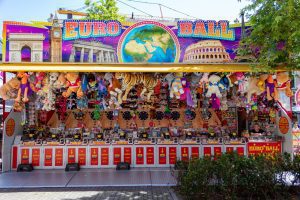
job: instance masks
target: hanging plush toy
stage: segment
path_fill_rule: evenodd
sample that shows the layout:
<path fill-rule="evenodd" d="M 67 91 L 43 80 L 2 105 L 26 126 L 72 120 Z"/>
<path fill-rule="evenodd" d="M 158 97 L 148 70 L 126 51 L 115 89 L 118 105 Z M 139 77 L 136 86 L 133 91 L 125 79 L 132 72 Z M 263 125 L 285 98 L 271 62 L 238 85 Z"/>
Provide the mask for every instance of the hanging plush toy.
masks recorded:
<path fill-rule="evenodd" d="M 67 89 L 67 91 L 62 93 L 62 95 L 66 98 L 68 98 L 73 92 L 76 93 L 78 99 L 80 99 L 83 95 L 83 93 L 81 89 L 81 81 L 79 75 L 79 73 L 73 72 L 69 73 L 67 73 L 65 77 L 66 77 L 67 81 L 66 85 Z"/>
<path fill-rule="evenodd" d="M 230 81 L 228 77 L 225 75 L 224 74 L 220 80 L 220 85 L 221 83 L 224 87 L 224 91 L 229 89 L 230 85 Z"/>
<path fill-rule="evenodd" d="M 4 99 L 2 100 L 15 99 L 17 97 L 19 89 L 21 84 L 20 80 L 17 79 L 19 78 L 13 78 L 7 82 L 0 87 L 0 96 Z"/>
<path fill-rule="evenodd" d="M 221 80 L 220 76 L 214 74 L 210 76 L 208 80 L 209 80 L 208 86 L 208 90 L 206 94 L 206 97 L 210 97 L 213 95 L 211 94 L 216 94 L 216 97 L 221 98 L 222 96 L 220 92 L 220 88 L 223 89 L 224 89 L 224 87 L 220 82 L 220 78 Z"/>
<path fill-rule="evenodd" d="M 106 97 L 108 93 L 107 90 L 105 83 L 105 82 L 102 77 L 98 76 L 97 79 L 98 84 L 97 87 L 98 85 L 97 89 L 98 93 L 98 98 L 102 98 L 101 99 L 105 97 L 105 95 Z"/>
<path fill-rule="evenodd" d="M 193 101 L 190 89 L 190 85 L 186 78 L 181 78 L 181 82 L 184 92 L 184 93 L 180 95 L 180 100 L 186 100 L 187 106 L 194 107 L 195 105 L 194 106 L 194 101 Z"/>
<path fill-rule="evenodd" d="M 116 107 L 120 107 L 120 105 L 122 102 L 122 90 L 121 84 L 118 79 L 114 77 L 112 73 L 105 73 L 104 80 L 105 80 L 109 82 L 108 91 L 109 95 L 110 93 L 110 99 L 109 101 L 110 105 L 113 104 L 115 104 Z M 118 103 L 116 101 L 117 99 Z"/>
<path fill-rule="evenodd" d="M 60 73 L 57 79 L 54 84 L 54 87 L 57 89 L 61 89 L 65 87 L 66 86 L 66 82 L 67 82 L 65 75 L 66 76 L 64 73 Z"/>
<path fill-rule="evenodd" d="M 49 75 L 49 85 L 53 87 L 59 76 L 59 73 L 55 72 L 51 72 Z"/>
<path fill-rule="evenodd" d="M 258 78 L 257 78 L 253 76 L 254 77 L 250 77 L 248 81 L 248 86 L 246 91 L 245 91 L 247 94 L 247 103 L 249 104 L 251 100 L 252 95 L 257 94 L 255 95 L 259 95 L 262 94 L 263 90 L 262 92 L 258 86 L 258 80 L 259 82 Z"/>
<path fill-rule="evenodd" d="M 220 109 L 220 100 L 216 95 L 214 92 L 211 96 L 211 104 L 213 109 L 218 110 Z"/>
<path fill-rule="evenodd" d="M 226 91 L 224 95 L 223 93 L 223 95 L 220 101 L 222 101 L 220 103 L 221 105 L 220 110 L 224 111 L 227 110 L 228 110 L 227 98 L 227 94 Z"/>
<path fill-rule="evenodd" d="M 17 75 L 18 78 L 22 80 L 21 81 L 20 90 L 19 88 L 17 99 L 16 97 L 15 101 L 20 102 L 21 100 L 21 96 L 23 96 L 22 101 L 26 103 L 27 102 L 29 101 L 28 96 L 32 95 L 33 93 L 32 88 L 31 90 L 30 84 L 28 80 L 29 76 L 27 73 L 23 72 L 19 72 Z"/>
<path fill-rule="evenodd" d="M 276 100 L 281 104 L 284 109 L 290 111 L 291 109 L 290 97 L 293 95 L 291 88 L 291 81 L 288 72 L 280 72 L 276 74 L 275 88 L 276 86 L 275 99 Z"/>
<path fill-rule="evenodd" d="M 273 77 L 274 76 L 270 74 L 265 82 L 265 84 L 267 95 L 267 100 L 269 101 L 273 100 L 276 95 L 275 84 Z"/>
<path fill-rule="evenodd" d="M 261 92 L 265 92 L 265 83 L 268 77 L 268 74 L 261 74 L 259 77 L 259 79 L 257 83 L 257 87 L 259 88 Z"/>
<path fill-rule="evenodd" d="M 167 74 L 164 78 L 164 81 L 168 83 L 169 90 L 171 90 L 172 84 L 172 83 L 175 79 L 175 77 L 173 73 L 171 73 Z"/>
<path fill-rule="evenodd" d="M 183 85 L 182 87 L 181 79 L 180 77 L 176 77 L 172 82 L 172 85 L 170 91 L 170 98 L 174 98 L 175 97 L 176 99 L 180 99 L 180 97 L 183 93 L 184 95 Z"/>

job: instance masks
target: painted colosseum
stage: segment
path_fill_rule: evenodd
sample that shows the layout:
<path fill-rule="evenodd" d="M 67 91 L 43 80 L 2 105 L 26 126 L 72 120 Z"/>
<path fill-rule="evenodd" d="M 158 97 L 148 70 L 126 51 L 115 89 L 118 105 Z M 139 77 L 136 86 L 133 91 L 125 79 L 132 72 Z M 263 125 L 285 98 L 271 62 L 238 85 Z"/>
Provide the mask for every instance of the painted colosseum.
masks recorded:
<path fill-rule="evenodd" d="M 183 62 L 190 63 L 217 63 L 230 62 L 231 60 L 229 55 L 226 51 L 224 47 L 219 40 L 206 40 L 193 44 L 192 44 L 186 48 Z"/>

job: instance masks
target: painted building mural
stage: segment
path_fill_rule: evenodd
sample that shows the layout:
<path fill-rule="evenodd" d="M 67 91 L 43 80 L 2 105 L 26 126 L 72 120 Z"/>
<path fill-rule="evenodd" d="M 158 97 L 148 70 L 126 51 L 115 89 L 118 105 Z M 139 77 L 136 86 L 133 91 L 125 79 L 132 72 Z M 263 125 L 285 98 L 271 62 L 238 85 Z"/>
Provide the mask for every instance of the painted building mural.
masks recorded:
<path fill-rule="evenodd" d="M 4 22 L 3 32 L 3 52 L 6 62 L 77 62 L 100 63 L 179 63 L 216 63 L 233 62 L 235 57 L 235 50 L 238 46 L 241 34 L 241 27 L 230 28 L 228 21 L 178 21 L 177 25 L 169 26 L 153 21 L 148 21 L 138 22 L 130 26 L 123 26 L 120 22 L 111 20 L 107 21 L 65 20 L 61 25 L 56 18 L 52 23 L 44 22 L 23 23 L 17 22 Z"/>

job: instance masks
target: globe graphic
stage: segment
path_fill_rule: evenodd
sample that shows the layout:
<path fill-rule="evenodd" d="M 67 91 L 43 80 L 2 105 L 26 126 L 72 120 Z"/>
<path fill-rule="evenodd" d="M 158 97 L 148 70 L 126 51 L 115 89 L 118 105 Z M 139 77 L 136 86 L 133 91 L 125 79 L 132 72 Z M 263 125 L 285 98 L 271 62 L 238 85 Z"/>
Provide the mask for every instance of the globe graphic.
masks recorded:
<path fill-rule="evenodd" d="M 171 31 L 166 30 L 166 28 L 163 28 L 154 24 L 143 24 L 140 26 L 135 27 L 125 34 L 122 41 L 120 48 L 117 48 L 122 52 L 119 52 L 123 62 L 147 62 L 151 63 L 158 62 L 167 62 L 165 63 L 175 62 L 177 58 L 177 53 L 176 42 L 170 33 Z"/>

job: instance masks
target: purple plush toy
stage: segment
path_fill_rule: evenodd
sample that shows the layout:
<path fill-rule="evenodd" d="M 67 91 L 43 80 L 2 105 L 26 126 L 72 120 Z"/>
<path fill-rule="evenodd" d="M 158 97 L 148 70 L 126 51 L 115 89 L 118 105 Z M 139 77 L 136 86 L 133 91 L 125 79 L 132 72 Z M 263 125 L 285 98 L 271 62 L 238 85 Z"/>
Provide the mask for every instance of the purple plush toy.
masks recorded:
<path fill-rule="evenodd" d="M 188 82 L 186 78 L 181 78 L 181 82 L 183 87 L 184 93 L 180 95 L 180 100 L 186 100 L 188 106 L 193 107 L 194 107 L 194 101 L 193 101 L 190 89 L 190 83 Z"/>

